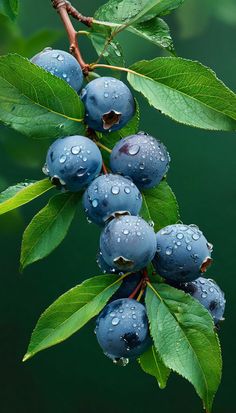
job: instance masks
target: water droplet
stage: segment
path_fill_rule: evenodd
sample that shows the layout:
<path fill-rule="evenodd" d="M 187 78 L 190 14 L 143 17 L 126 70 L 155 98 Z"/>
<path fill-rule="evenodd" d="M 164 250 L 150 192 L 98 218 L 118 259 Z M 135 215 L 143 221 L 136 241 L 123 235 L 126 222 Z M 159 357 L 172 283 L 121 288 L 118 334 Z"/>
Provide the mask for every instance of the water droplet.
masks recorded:
<path fill-rule="evenodd" d="M 64 72 L 62 76 L 64 77 L 62 78 L 64 78 L 68 77 L 67 76 L 66 72 L 65 74 Z"/>
<path fill-rule="evenodd" d="M 98 200 L 96 199 L 95 198 L 92 202 L 92 205 L 95 209 L 98 205 Z"/>
<path fill-rule="evenodd" d="M 60 163 L 64 163 L 66 160 L 67 159 L 65 155 L 62 155 L 59 160 Z"/>
<path fill-rule="evenodd" d="M 145 164 L 143 163 L 141 163 L 139 167 L 141 169 L 139 170 L 144 170 L 145 168 Z"/>
<path fill-rule="evenodd" d="M 206 298 L 207 296 L 207 294 L 206 293 L 202 293 L 201 296 L 202 298 Z"/>
<path fill-rule="evenodd" d="M 106 91 L 106 93 L 104 93 L 104 97 L 107 98 L 109 97 L 109 95 Z"/>
<path fill-rule="evenodd" d="M 205 280 L 201 279 L 199 280 L 202 285 L 206 284 L 205 283 Z"/>
<path fill-rule="evenodd" d="M 134 155 L 135 155 L 139 152 L 140 148 L 140 146 L 136 144 L 131 146 L 130 146 L 128 150 L 128 153 L 133 156 Z"/>
<path fill-rule="evenodd" d="M 141 236 L 141 232 L 137 231 L 137 236 Z"/>
<path fill-rule="evenodd" d="M 119 242 L 120 244 L 121 239 L 119 236 L 117 239 L 118 244 Z"/>
<path fill-rule="evenodd" d="M 128 229 L 124 229 L 123 232 L 124 235 L 128 235 L 129 234 L 129 230 Z"/>
<path fill-rule="evenodd" d="M 134 313 L 132 316 L 133 319 L 136 319 L 137 317 Z"/>
<path fill-rule="evenodd" d="M 183 239 L 183 234 L 181 233 L 179 233 L 175 236 L 179 239 Z"/>
<path fill-rule="evenodd" d="M 112 319 L 112 325 L 114 326 L 118 325 L 120 321 L 118 317 L 116 317 Z"/>
<path fill-rule="evenodd" d="M 45 164 L 42 169 L 42 172 L 46 175 L 48 176 L 49 174 L 49 170 L 47 166 L 47 164 Z"/>
<path fill-rule="evenodd" d="M 81 150 L 79 146 L 73 146 L 71 149 L 72 154 L 76 155 L 79 154 L 80 150 Z"/>
<path fill-rule="evenodd" d="M 186 249 L 189 251 L 193 250 L 192 249 L 191 245 L 187 245 Z"/>
<path fill-rule="evenodd" d="M 81 167 L 80 167 L 77 172 L 77 177 L 83 177 L 86 173 L 87 170 L 85 168 Z"/>
<path fill-rule="evenodd" d="M 200 237 L 200 235 L 196 233 L 195 232 L 192 236 L 193 240 L 198 240 Z"/>
<path fill-rule="evenodd" d="M 110 317 L 115 317 L 116 315 L 116 313 L 115 312 L 111 312 L 110 315 Z"/>
<path fill-rule="evenodd" d="M 129 162 L 128 165 L 129 168 L 132 166 Z"/>
<path fill-rule="evenodd" d="M 173 251 L 171 247 L 167 247 L 166 250 L 166 255 L 170 256 L 170 254 L 171 256 Z"/>
<path fill-rule="evenodd" d="M 85 163 L 87 161 L 87 157 L 84 157 L 82 158 Z"/>
<path fill-rule="evenodd" d="M 209 290 L 212 294 L 214 292 L 214 288 L 212 287 L 210 287 Z"/>
<path fill-rule="evenodd" d="M 111 189 L 112 194 L 116 195 L 119 194 L 120 190 L 121 189 L 117 186 L 113 186 Z"/>
<path fill-rule="evenodd" d="M 124 190 L 125 193 L 128 194 L 132 191 L 131 190 L 129 187 L 125 187 Z"/>

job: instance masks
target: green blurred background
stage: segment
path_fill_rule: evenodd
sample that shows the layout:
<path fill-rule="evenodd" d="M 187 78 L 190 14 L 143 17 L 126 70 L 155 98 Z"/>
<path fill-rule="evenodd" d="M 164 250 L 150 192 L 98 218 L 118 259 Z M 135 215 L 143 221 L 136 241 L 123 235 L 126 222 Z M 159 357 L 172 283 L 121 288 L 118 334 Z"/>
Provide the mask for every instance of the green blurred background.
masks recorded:
<path fill-rule="evenodd" d="M 154 411 L 165 413 L 172 411 L 197 413 L 201 411 L 201 404 L 191 385 L 179 377 L 172 375 L 166 390 L 160 391 L 153 377 L 145 375 L 135 363 L 123 369 L 114 366 L 102 353 L 95 339 L 93 322 L 64 343 L 43 352 L 25 364 L 21 363 L 32 330 L 41 312 L 61 294 L 85 278 L 99 273 L 95 259 L 98 243 L 99 231 L 92 225 L 88 225 L 81 211 L 79 211 L 68 236 L 59 248 L 45 260 L 32 266 L 21 276 L 18 269 L 22 231 L 35 212 L 43 206 L 47 196 L 0 220 L 1 279 L 0 298 L 0 362 L 1 366 L 0 387 L 0 413 L 119 413 L 150 413 Z M 235 331 L 236 291 L 235 264 L 236 178 L 236 138 L 234 133 L 216 133 L 194 129 L 177 124 L 155 111 L 139 96 L 141 108 L 141 128 L 159 138 L 167 145 L 172 157 L 172 162 L 168 180 L 179 201 L 183 221 L 187 223 L 197 223 L 214 245 L 214 264 L 208 274 L 218 282 L 226 292 L 227 303 L 226 320 L 220 332 L 224 362 L 223 380 L 215 401 L 214 413 L 232 413 L 236 412 L 233 392 L 236 383 L 234 366 L 236 339 Z M 185 5 L 167 19 L 172 31 L 178 55 L 192 59 L 196 59 L 211 67 L 228 86 L 236 91 L 236 56 L 234 42 L 236 38 L 236 0 L 186 0 Z M 53 44 L 60 48 L 69 47 L 59 19 L 48 0 L 35 1 L 21 0 L 17 30 L 12 31 L 11 24 L 0 18 L 0 52 L 17 51 L 30 56 L 42 48 Z M 2 126 L 0 130 L 0 184 L 2 188 L 27 178 L 42 179 L 41 169 L 49 142 L 34 142 Z M 119 39 L 124 47 L 128 64 L 143 58 L 153 58 L 162 53 L 157 47 L 130 34 L 122 34 Z M 103 1 L 73 0 L 75 5 L 80 5 L 80 11 L 90 16 Z M 82 39 L 82 49 L 88 61 L 95 59 L 95 55 L 87 39 Z"/>

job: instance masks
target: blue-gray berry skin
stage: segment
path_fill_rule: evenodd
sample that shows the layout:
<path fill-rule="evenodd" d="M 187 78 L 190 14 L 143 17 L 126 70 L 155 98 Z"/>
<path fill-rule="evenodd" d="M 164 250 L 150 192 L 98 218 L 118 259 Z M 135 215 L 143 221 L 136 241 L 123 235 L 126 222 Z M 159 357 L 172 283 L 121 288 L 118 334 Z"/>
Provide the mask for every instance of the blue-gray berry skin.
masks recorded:
<path fill-rule="evenodd" d="M 194 281 L 180 285 L 180 289 L 181 289 L 188 293 L 194 298 L 200 302 L 210 313 L 213 318 L 215 324 L 218 324 L 221 320 L 222 322 L 225 309 L 225 303 L 226 303 L 223 291 L 220 288 L 215 282 L 214 280 L 208 279 L 200 277 Z"/>
<path fill-rule="evenodd" d="M 159 141 L 153 137 L 143 132 L 139 132 L 138 134 L 129 136 L 119 141 L 113 149 L 110 158 L 110 166 L 114 174 L 117 173 L 130 177 L 139 188 L 151 188 L 159 184 L 167 172 L 169 167 L 170 157 L 164 145 Z"/>
<path fill-rule="evenodd" d="M 95 330 L 98 342 L 105 354 L 114 361 L 121 359 L 137 358 L 139 356 L 151 345 L 151 341 L 149 333 L 148 322 L 146 311 L 144 306 L 135 300 L 125 298 L 127 299 L 119 299 L 112 302 L 105 307 L 97 319 Z"/>
<path fill-rule="evenodd" d="M 147 266 L 154 257 L 156 250 L 156 237 L 153 228 L 146 222 L 142 218 L 134 216 L 121 216 L 114 219 L 106 225 L 101 234 L 100 241 L 100 249 L 103 258 L 107 264 L 111 267 L 124 272 L 127 271 L 138 271 Z"/>
<path fill-rule="evenodd" d="M 103 274 L 111 274 L 115 273 L 119 274 L 121 272 L 117 270 L 112 266 L 108 265 L 104 259 L 102 254 L 100 250 L 97 255 L 97 259 L 96 259 L 98 266 Z"/>
<path fill-rule="evenodd" d="M 130 90 L 122 81 L 111 77 L 100 77 L 88 83 L 81 93 L 81 98 L 85 105 L 85 121 L 89 127 L 97 131 L 105 132 L 118 130 L 125 126 L 134 115 L 136 107 L 134 99 Z"/>
<path fill-rule="evenodd" d="M 119 215 L 138 215 L 142 205 L 142 196 L 135 184 L 128 179 L 119 175 L 107 174 L 98 177 L 92 182 L 85 192 L 83 198 L 83 205 L 87 216 L 89 220 L 96 224 L 103 226 L 109 218 Z"/>
<path fill-rule="evenodd" d="M 60 50 L 55 50 L 51 48 L 46 48 L 31 59 L 31 62 L 41 67 L 52 74 L 66 81 L 74 90 L 78 92 L 81 88 L 83 83 L 83 74 L 80 66 L 76 59 L 70 54 L 64 51 Z"/>
<path fill-rule="evenodd" d="M 157 246 L 157 251 L 153 263 L 157 273 L 168 280 L 178 282 L 184 282 L 191 281 L 199 277 L 205 271 L 212 261 L 211 259 L 212 245 L 208 243 L 201 231 L 194 225 L 175 224 L 165 227 L 156 234 Z"/>
<path fill-rule="evenodd" d="M 82 136 L 77 135 L 59 139 L 54 142 L 50 147 L 47 154 L 46 163 L 43 170 L 52 180 L 56 184 L 63 187 L 71 192 L 75 192 L 79 191 L 85 187 L 100 173 L 102 166 L 102 156 L 96 144 L 91 140 Z"/>

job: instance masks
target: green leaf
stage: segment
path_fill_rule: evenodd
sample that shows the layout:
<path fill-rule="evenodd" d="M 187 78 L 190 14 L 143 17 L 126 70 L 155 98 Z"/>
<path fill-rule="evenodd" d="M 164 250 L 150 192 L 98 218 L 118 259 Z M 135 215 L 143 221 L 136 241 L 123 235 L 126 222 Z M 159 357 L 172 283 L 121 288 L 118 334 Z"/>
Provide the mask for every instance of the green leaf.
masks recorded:
<path fill-rule="evenodd" d="M 10 187 L 4 191 L 0 195 L 0 215 L 4 214 L 21 206 L 33 200 L 54 187 L 48 178 L 40 181 L 35 181 L 23 182 Z"/>
<path fill-rule="evenodd" d="M 141 212 L 141 216 L 145 219 L 149 221 L 153 221 L 155 231 L 158 231 L 162 228 L 168 225 L 174 224 L 178 222 L 180 218 L 178 204 L 175 196 L 167 182 L 164 179 L 159 185 L 154 188 L 142 191 L 143 200 L 143 204 Z"/>
<path fill-rule="evenodd" d="M 170 33 L 169 27 L 165 21 L 159 18 L 155 17 L 153 19 L 143 22 L 137 24 L 129 27 L 129 31 L 143 38 L 168 51 L 175 55 L 173 42 Z"/>
<path fill-rule="evenodd" d="M 118 66 L 120 67 L 125 65 L 123 54 L 123 51 L 120 45 L 116 40 L 112 39 L 112 31 L 110 27 L 97 24 L 93 23 L 91 32 L 89 32 L 89 36 L 96 51 L 99 57 L 102 53 L 102 55 L 106 61 L 110 65 Z"/>
<path fill-rule="evenodd" d="M 180 58 L 168 57 L 166 58 L 157 58 L 151 61 L 140 61 L 131 66 L 128 75 L 128 80 L 135 90 L 141 92 L 154 107 L 175 120 L 181 123 L 205 129 L 231 131 L 236 129 L 236 95 L 221 82 L 210 69 L 197 62 Z"/>
<path fill-rule="evenodd" d="M 144 372 L 145 372 L 155 377 L 157 381 L 160 388 L 163 389 L 166 387 L 167 381 L 170 373 L 170 369 L 164 365 L 164 364 L 156 350 L 154 346 L 151 346 L 145 353 L 140 356 L 139 361 L 140 365 Z"/>
<path fill-rule="evenodd" d="M 41 68 L 33 64 L 29 60 L 17 55 L 11 54 L 6 56 L 0 57 L 0 120 L 4 123 L 16 130 L 30 137 L 39 138 L 54 138 L 76 134 L 84 134 L 83 118 L 84 114 L 84 107 L 77 93 L 63 80 L 47 72 Z"/>
<path fill-rule="evenodd" d="M 213 399 L 220 382 L 222 365 L 220 348 L 217 335 L 214 329 L 213 320 L 208 311 L 196 300 L 189 295 L 165 284 L 150 285 L 149 283 L 146 295 L 146 305 L 150 326 L 151 334 L 153 338 L 156 349 L 166 366 L 181 375 L 192 383 L 204 403 L 205 407 L 208 412 L 211 410 Z"/>
<path fill-rule="evenodd" d="M 57 299 L 41 316 L 32 335 L 30 343 L 26 354 L 23 360 L 24 361 L 30 358 L 40 351 L 57 344 L 63 341 L 80 329 L 92 318 L 96 316 L 100 312 L 111 297 L 119 287 L 121 283 L 120 279 L 113 275 L 104 275 L 91 278 L 85 281 L 81 284 L 73 288 Z"/>
<path fill-rule="evenodd" d="M 66 235 L 75 214 L 79 198 L 81 197 L 81 193 L 74 193 L 66 192 L 55 196 L 49 200 L 49 203 L 37 214 L 34 217 L 24 232 L 21 251 L 21 270 L 23 270 L 26 266 L 47 256 L 62 242 Z"/>
<path fill-rule="evenodd" d="M 0 14 L 10 18 L 13 21 L 18 13 L 18 0 L 0 0 Z"/>
<path fill-rule="evenodd" d="M 95 19 L 108 22 L 119 24 L 125 26 L 124 28 L 129 25 L 134 24 L 141 21 L 149 20 L 154 17 L 169 13 L 178 7 L 182 4 L 184 0 L 118 0 L 111 0 L 99 8 L 95 14 Z"/>

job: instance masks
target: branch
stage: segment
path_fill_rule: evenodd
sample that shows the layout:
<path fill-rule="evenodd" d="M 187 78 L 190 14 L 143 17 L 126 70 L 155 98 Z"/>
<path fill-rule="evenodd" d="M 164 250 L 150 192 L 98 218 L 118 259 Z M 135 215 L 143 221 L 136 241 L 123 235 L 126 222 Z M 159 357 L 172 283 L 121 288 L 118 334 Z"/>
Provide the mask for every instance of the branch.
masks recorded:
<path fill-rule="evenodd" d="M 77 37 L 77 32 L 74 28 L 69 16 L 70 15 L 86 25 L 90 27 L 92 23 L 93 19 L 90 17 L 85 17 L 74 8 L 68 1 L 62 0 L 51 0 L 53 7 L 56 9 L 60 16 L 65 28 L 66 29 L 70 44 L 70 51 L 78 61 L 83 71 L 84 75 L 87 75 L 90 69 L 88 64 L 83 60 L 79 47 Z"/>

